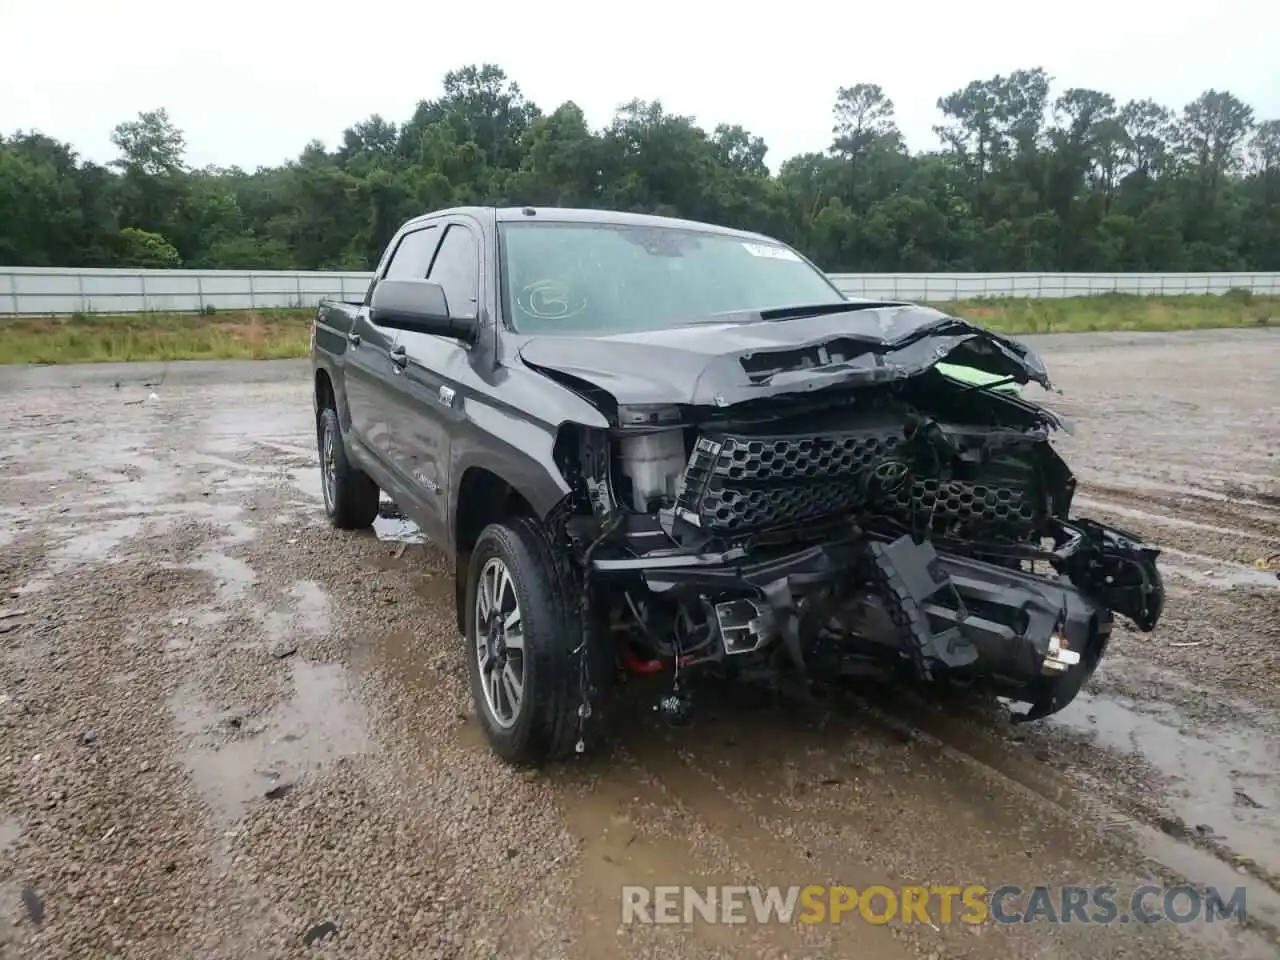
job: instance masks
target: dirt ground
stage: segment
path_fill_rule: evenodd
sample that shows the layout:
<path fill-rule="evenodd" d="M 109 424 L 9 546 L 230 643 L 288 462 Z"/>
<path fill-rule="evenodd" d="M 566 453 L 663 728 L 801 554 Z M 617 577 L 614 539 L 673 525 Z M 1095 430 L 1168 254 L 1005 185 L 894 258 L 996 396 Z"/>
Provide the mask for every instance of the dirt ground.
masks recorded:
<path fill-rule="evenodd" d="M 644 690 L 614 724 L 611 749 L 542 774 L 514 773 L 488 754 L 472 716 L 444 564 L 402 520 L 380 519 L 374 534 L 340 534 L 323 521 L 306 366 L 295 362 L 13 369 L 0 372 L 0 950 L 2 958 L 574 957 L 1094 958 L 1280 957 L 1280 579 L 1254 563 L 1280 551 L 1280 333 L 1227 333 L 1042 338 L 1037 342 L 1063 392 L 1048 399 L 1077 423 L 1060 445 L 1083 481 L 1076 512 L 1136 530 L 1160 544 L 1169 596 L 1165 619 L 1153 635 L 1121 631 L 1089 691 L 1055 719 L 1014 727 L 998 703 L 931 706 L 909 692 L 875 688 L 804 710 L 708 700 L 689 727 L 664 728 Z M 1185 881 L 1247 890 L 1246 924 L 911 924 L 622 926 L 622 884 L 1115 884 Z"/>

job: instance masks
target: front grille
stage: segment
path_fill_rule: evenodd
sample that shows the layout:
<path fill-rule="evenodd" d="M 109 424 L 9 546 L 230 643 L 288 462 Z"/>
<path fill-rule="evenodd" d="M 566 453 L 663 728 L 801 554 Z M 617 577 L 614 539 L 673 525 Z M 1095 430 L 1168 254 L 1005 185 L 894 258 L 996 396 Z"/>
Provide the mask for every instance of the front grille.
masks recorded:
<path fill-rule="evenodd" d="M 901 431 L 874 430 L 836 435 L 754 439 L 727 437 L 714 470 L 716 475 L 733 481 L 770 482 L 844 477 L 870 469 L 895 448 L 901 439 Z"/>
<path fill-rule="evenodd" d="M 821 435 L 756 437 L 714 434 L 700 439 L 691 458 L 678 506 L 698 516 L 705 529 L 724 531 L 756 528 L 806 520 L 858 509 L 866 498 L 865 485 L 857 481 L 869 473 L 901 441 L 901 428 L 876 428 Z"/>
<path fill-rule="evenodd" d="M 676 508 L 710 533 L 735 535 L 788 524 L 798 524 L 842 514 L 883 513 L 919 529 L 927 527 L 937 533 L 981 539 L 1024 539 L 1036 528 L 1036 505 L 1021 476 L 942 482 L 930 477 L 904 477 L 897 489 L 884 487 L 886 473 L 876 468 L 904 464 L 894 456 L 904 443 L 902 423 L 897 417 L 866 416 L 854 427 L 790 434 L 711 433 L 700 437 L 690 458 Z"/>
<path fill-rule="evenodd" d="M 1023 489 L 1014 486 L 958 481 L 941 481 L 931 478 L 916 478 L 911 485 L 900 490 L 893 504 L 893 515 L 920 528 L 927 526 L 933 533 L 971 539 L 1026 539 L 1037 526 L 1038 514 L 1034 499 Z"/>

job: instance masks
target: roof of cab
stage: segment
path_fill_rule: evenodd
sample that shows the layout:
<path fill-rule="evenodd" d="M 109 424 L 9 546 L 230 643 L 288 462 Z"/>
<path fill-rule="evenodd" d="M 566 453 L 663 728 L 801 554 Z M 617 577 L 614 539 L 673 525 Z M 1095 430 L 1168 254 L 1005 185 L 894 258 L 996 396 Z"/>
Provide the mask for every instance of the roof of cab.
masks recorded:
<path fill-rule="evenodd" d="M 781 242 L 765 235 L 702 222 L 654 215 L 600 209 L 528 206 L 524 207 L 489 207 L 469 206 L 437 211 L 415 218 L 414 222 L 451 214 L 468 214 L 474 216 L 495 216 L 498 223 L 538 221 L 560 223 L 581 223 L 675 228 L 730 236 L 742 239 L 776 244 Z"/>

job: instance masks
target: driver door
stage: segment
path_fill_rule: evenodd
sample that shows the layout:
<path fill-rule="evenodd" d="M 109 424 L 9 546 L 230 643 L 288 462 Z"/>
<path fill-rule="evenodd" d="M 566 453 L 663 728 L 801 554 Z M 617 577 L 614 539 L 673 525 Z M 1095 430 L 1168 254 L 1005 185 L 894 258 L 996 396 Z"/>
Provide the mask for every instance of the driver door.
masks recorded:
<path fill-rule="evenodd" d="M 423 279 L 438 243 L 440 229 L 434 224 L 404 234 L 397 243 L 385 268 L 370 287 L 353 330 L 356 335 L 348 349 L 347 387 L 353 430 L 359 440 L 385 470 L 395 471 L 397 464 L 396 382 L 403 372 L 395 362 L 400 331 L 379 327 L 371 321 L 369 306 L 375 284 L 383 279 Z"/>
<path fill-rule="evenodd" d="M 433 528 L 422 528 L 428 538 L 447 543 L 448 493 L 451 488 L 451 443 L 464 417 L 468 394 L 474 396 L 476 374 L 472 366 L 472 350 L 455 339 L 401 330 L 398 345 L 401 374 L 393 382 L 397 389 L 396 450 L 398 472 L 407 477 Z M 441 284 L 453 315 L 477 316 L 481 270 L 482 232 L 466 218 L 455 217 L 442 224 L 443 234 L 426 277 Z"/>

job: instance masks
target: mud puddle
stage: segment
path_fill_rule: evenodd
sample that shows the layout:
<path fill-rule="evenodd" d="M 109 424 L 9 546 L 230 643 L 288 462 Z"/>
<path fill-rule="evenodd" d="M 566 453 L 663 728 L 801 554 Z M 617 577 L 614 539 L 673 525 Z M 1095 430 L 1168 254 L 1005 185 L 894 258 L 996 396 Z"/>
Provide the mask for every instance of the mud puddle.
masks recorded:
<path fill-rule="evenodd" d="M 1280 576 L 1270 569 L 1231 563 L 1214 558 L 1170 548 L 1163 548 L 1160 569 L 1166 580 L 1171 574 L 1201 586 L 1220 589 L 1228 589 L 1234 587 L 1249 587 L 1267 590 L 1280 589 Z"/>
<path fill-rule="evenodd" d="M 938 760 L 964 757 L 977 766 L 946 773 L 947 784 L 976 779 L 970 789 L 991 798 L 991 787 L 973 776 L 984 769 L 1006 781 L 1002 793 L 1015 784 L 1035 796 L 1040 819 L 1057 810 L 1104 842 L 1133 850 L 1164 883 L 1214 887 L 1225 895 L 1243 888 L 1254 927 L 1263 940 L 1245 939 L 1236 946 L 1249 956 L 1272 956 L 1280 938 L 1280 892 L 1267 865 L 1277 856 L 1276 794 L 1280 781 L 1276 760 L 1279 740 L 1265 732 L 1268 714 L 1242 701 L 1229 704 L 1237 720 L 1197 726 L 1166 702 L 1082 693 L 1074 704 L 1043 723 L 1024 728 L 1007 724 L 1004 708 L 972 701 L 920 703 L 913 694 L 871 685 L 854 697 L 869 714 L 897 725 L 904 742 L 934 738 L 945 751 Z M 1130 756 L 1153 771 L 1139 791 L 1125 778 L 1114 780 L 1110 755 Z M 1178 676 L 1163 676 L 1167 686 L 1177 688 L 1175 699 L 1206 693 Z M 1052 863 L 1062 861 L 1084 836 L 1069 841 L 1061 833 L 1052 846 Z M 1184 931 L 1213 939 L 1224 932 L 1196 922 Z M 878 782 L 893 772 L 859 765 L 858 776 L 870 772 Z M 1109 665 L 1122 673 L 1137 665 L 1116 657 Z M 1028 843 L 1030 825 L 1012 831 Z M 945 804 L 955 825 L 956 799 Z M 1000 818 L 990 813 L 981 822 L 988 828 Z M 898 841 L 899 860 L 910 841 Z M 1062 749 L 1068 744 L 1085 745 L 1086 749 Z M 982 862 L 971 852 L 968 863 Z M 1090 859 L 1108 856 L 1098 850 Z M 912 797 L 924 790 L 915 785 Z"/>
<path fill-rule="evenodd" d="M 309 505 L 322 504 L 323 499 L 321 475 L 319 469 L 308 469 L 291 472 L 289 476 L 294 486 L 303 496 Z"/>
<path fill-rule="evenodd" d="M 621 911 L 617 893 L 626 885 L 686 885 L 699 888 L 740 882 L 741 874 L 730 863 L 710 864 L 711 857 L 699 857 L 699 850 L 706 847 L 705 827 L 690 817 L 660 783 L 648 780 L 632 761 L 618 757 L 621 766 L 577 789 L 567 790 L 561 801 L 581 845 L 574 894 L 579 921 L 603 957 L 625 957 L 637 945 L 630 942 L 630 928 L 618 926 Z M 667 948 L 675 955 L 692 940 L 702 946 L 732 950 L 739 932 L 692 917 L 677 930 L 666 931 Z M 792 951 L 804 943 L 788 926 L 767 932 Z"/>
<path fill-rule="evenodd" d="M 380 541 L 397 543 L 420 544 L 426 543 L 426 538 L 419 528 L 393 504 L 385 500 L 380 503 L 379 513 L 374 522 L 373 527 L 375 534 Z"/>
<path fill-rule="evenodd" d="M 258 578 L 254 570 L 243 561 L 219 550 L 209 550 L 196 558 L 187 566 L 191 569 L 208 574 L 215 582 L 220 605 L 231 605 L 240 601 L 251 586 L 257 582 Z"/>
<path fill-rule="evenodd" d="M 246 717 L 234 708 L 218 709 L 203 698 L 195 684 L 183 688 L 170 698 L 170 706 L 178 732 L 190 739 L 180 755 L 198 791 L 214 812 L 224 830 L 235 824 L 254 801 L 280 799 L 305 775 L 339 760 L 368 752 L 371 743 L 363 713 L 351 692 L 345 668 L 339 664 L 309 662 L 295 658 L 289 663 L 292 694 L 261 717 Z"/>
<path fill-rule="evenodd" d="M 1084 736 L 1102 747 L 1140 755 L 1166 780 L 1165 801 L 1173 813 L 1206 840 L 1218 839 L 1229 848 L 1249 857 L 1270 873 L 1280 874 L 1280 743 L 1258 735 L 1258 730 L 1224 725 L 1212 730 L 1192 723 L 1172 704 L 1103 696 L 1082 692 L 1073 704 L 1047 721 L 1053 726 Z"/>
<path fill-rule="evenodd" d="M 1276 957 L 1274 947 L 1280 944 L 1280 894 L 1273 888 L 1234 868 L 1212 854 L 1189 844 L 1180 842 L 1161 831 L 1144 823 L 1129 821 L 1127 829 L 1145 855 L 1180 884 L 1186 879 L 1199 889 L 1213 888 L 1226 900 L 1237 890 L 1244 890 L 1246 918 L 1254 924 L 1254 929 L 1271 939 L 1272 949 L 1261 943 L 1251 942 L 1253 951 L 1246 955 Z M 1202 934 L 1214 932 L 1211 925 L 1198 921 L 1191 927 L 1194 932 Z"/>
<path fill-rule="evenodd" d="M 15 817 L 3 816 L 0 820 L 0 854 L 5 853 L 11 845 L 15 843 L 21 835 L 22 831 L 21 824 Z"/>
<path fill-rule="evenodd" d="M 275 644 L 288 645 L 299 632 L 312 637 L 327 634 L 333 629 L 333 613 L 329 597 L 320 585 L 312 581 L 298 581 L 291 586 L 288 593 L 291 602 L 286 609 L 270 611 L 263 620 L 263 628 L 268 640 Z"/>
<path fill-rule="evenodd" d="M 426 542 L 425 536 L 410 520 L 385 517 L 381 515 L 374 520 L 373 529 L 378 539 L 385 542 L 413 544 L 422 544 Z"/>
<path fill-rule="evenodd" d="M 688 727 L 671 729 L 641 714 L 614 735 L 612 756 L 587 762 L 599 775 L 586 790 L 564 790 L 559 803 L 584 843 L 577 891 L 579 910 L 591 917 L 606 890 L 614 896 L 620 873 L 644 878 L 656 868 L 663 882 L 841 883 L 862 889 L 871 884 L 947 882 L 954 877 L 1000 877 L 999 883 L 1072 883 L 1102 875 L 1123 890 L 1150 881 L 1153 875 L 1101 832 L 1081 828 L 1073 790 L 1042 767 L 1020 776 L 1006 746 L 993 766 L 960 734 L 961 750 L 854 698 L 795 709 L 752 706 L 712 693 Z M 808 939 L 810 931 L 769 929 L 755 945 L 802 955 L 892 956 L 909 942 L 921 956 L 1115 956 L 1117 930 L 1064 929 L 1047 934 L 1064 953 L 1043 953 L 1045 930 L 968 928 L 935 924 L 908 928 L 892 923 L 887 927 L 824 931 L 831 939 L 819 944 Z M 1186 936 L 1225 943 L 1226 930 L 1165 927 L 1170 941 Z M 1241 938 L 1236 955 L 1263 958 L 1275 952 L 1256 938 Z M 1226 867 L 1218 886 L 1228 892 L 1253 882 Z M 1205 882 L 1194 849 L 1177 860 L 1199 884 Z M 1265 916 L 1275 893 L 1260 886 L 1251 900 Z M 747 948 L 746 931 L 736 931 L 735 953 Z M 686 935 L 705 940 L 708 933 L 685 924 Z M 1154 867 L 1177 872 L 1148 854 Z M 667 843 L 671 833 L 684 842 Z"/>

